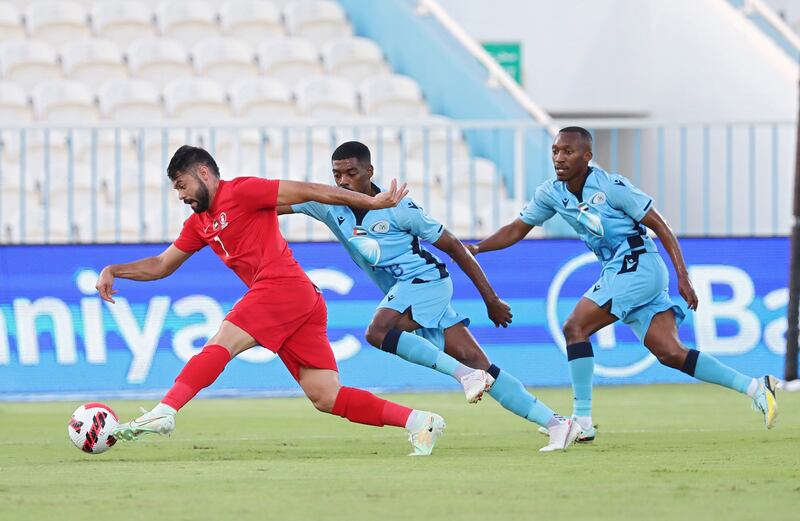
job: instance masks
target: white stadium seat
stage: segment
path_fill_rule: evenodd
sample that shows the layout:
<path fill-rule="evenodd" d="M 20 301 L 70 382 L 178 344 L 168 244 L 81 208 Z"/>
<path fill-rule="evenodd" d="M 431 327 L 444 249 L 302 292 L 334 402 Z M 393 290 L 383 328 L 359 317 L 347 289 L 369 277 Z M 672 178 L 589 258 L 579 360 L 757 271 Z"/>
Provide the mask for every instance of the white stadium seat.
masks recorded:
<path fill-rule="evenodd" d="M 212 3 L 200 0 L 166 0 L 158 5 L 155 12 L 157 21 L 161 34 L 181 41 L 185 46 L 190 47 L 201 39 L 219 35 L 219 27 L 216 21 L 216 13 Z"/>
<path fill-rule="evenodd" d="M 330 118 L 353 117 L 358 113 L 356 93 L 350 83 L 343 79 L 335 77 L 321 77 L 310 79 L 302 82 L 297 86 L 296 91 L 297 104 L 303 115 L 321 119 Z"/>
<path fill-rule="evenodd" d="M 148 38 L 133 42 L 128 49 L 127 56 L 130 76 L 148 80 L 162 87 L 171 81 L 183 77 L 191 77 L 193 73 L 192 68 L 188 60 L 188 54 L 184 46 L 178 41 L 166 38 Z"/>
<path fill-rule="evenodd" d="M 288 87 L 279 80 L 268 77 L 259 77 L 238 81 L 230 87 L 229 92 L 232 107 L 235 114 L 250 121 L 268 123 L 275 120 L 285 120 L 293 118 L 297 115 L 297 109 L 293 101 L 291 92 Z"/>
<path fill-rule="evenodd" d="M 61 53 L 61 60 L 64 73 L 66 77 L 78 80 L 91 85 L 96 85 L 104 81 L 127 77 L 127 69 L 123 63 L 122 51 L 112 42 L 106 40 L 85 39 L 73 41 L 67 44 Z"/>
<path fill-rule="evenodd" d="M 293 87 L 302 80 L 323 74 L 318 52 L 313 44 L 307 40 L 296 38 L 285 37 L 265 40 L 257 48 L 257 55 L 260 68 L 263 74 L 277 77 L 286 83 L 289 87 Z"/>
<path fill-rule="evenodd" d="M 332 39 L 352 35 L 352 29 L 347 19 L 343 8 L 338 3 L 326 0 L 297 0 L 286 5 L 284 9 L 284 15 L 289 32 L 292 36 L 305 38 L 319 46 Z"/>
<path fill-rule="evenodd" d="M 0 41 L 4 41 L 24 38 L 25 34 L 21 16 L 18 8 L 13 4 L 9 2 L 0 2 Z"/>
<path fill-rule="evenodd" d="M 170 116 L 185 121 L 202 122 L 210 126 L 221 120 L 229 120 L 231 115 L 225 93 L 221 86 L 213 80 L 202 78 L 184 78 L 169 83 L 164 89 L 164 101 L 167 112 Z"/>
<path fill-rule="evenodd" d="M 280 11 L 274 2 L 262 0 L 234 0 L 226 3 L 220 8 L 220 21 L 223 34 L 239 38 L 246 41 L 254 47 L 264 39 L 283 36 L 284 32 Z"/>
<path fill-rule="evenodd" d="M 0 121 L 9 122 L 22 122 L 29 121 L 31 117 L 30 109 L 27 96 L 23 88 L 19 85 L 10 81 L 0 81 Z"/>
<path fill-rule="evenodd" d="M 91 24 L 96 37 L 113 41 L 118 45 L 124 48 L 137 39 L 152 37 L 156 35 L 156 30 L 152 19 L 153 15 L 152 10 L 148 5 L 134 1 L 115 1 L 104 0 L 94 3 L 90 13 Z"/>
<path fill-rule="evenodd" d="M 501 201 L 507 198 L 502 179 L 498 176 L 495 164 L 485 158 L 474 158 L 472 159 L 461 159 L 453 164 L 452 171 L 449 175 L 449 190 L 457 200 L 472 204 L 473 195 L 477 206 L 482 208 L 493 203 L 496 197 Z M 444 189 L 448 191 L 448 168 L 444 166 L 438 170 L 437 175 Z M 472 181 L 474 174 L 474 185 Z M 474 186 L 474 194 L 473 193 L 472 186 Z"/>
<path fill-rule="evenodd" d="M 343 38 L 329 41 L 323 46 L 322 51 L 323 62 L 327 73 L 342 77 L 350 81 L 354 86 L 358 86 L 363 80 L 369 77 L 389 73 L 388 67 L 384 61 L 382 51 L 373 41 L 365 38 Z"/>
<path fill-rule="evenodd" d="M 378 117 L 403 119 L 419 118 L 428 114 L 428 109 L 423 99 L 420 87 L 414 80 L 406 76 L 396 75 L 381 75 L 369 78 L 362 83 L 360 87 L 362 107 L 367 115 Z"/>
<path fill-rule="evenodd" d="M 139 79 L 118 79 L 103 83 L 98 90 L 98 98 L 101 114 L 106 118 L 119 121 L 151 121 L 160 120 L 163 116 L 160 93 L 158 89 L 153 83 Z"/>
<path fill-rule="evenodd" d="M 2 72 L 2 77 L 7 80 L 12 80 L 20 84 L 24 89 L 31 89 L 39 82 L 44 80 L 60 78 L 62 74 L 61 68 L 58 64 L 56 54 L 52 47 L 45 42 L 37 40 L 13 40 L 8 42 L 4 42 L 0 48 L 0 68 Z"/>
<path fill-rule="evenodd" d="M 85 8 L 79 3 L 67 1 L 35 1 L 29 5 L 25 11 L 25 19 L 28 35 L 32 38 L 44 40 L 56 46 L 78 39 L 90 37 L 90 31 L 87 22 L 87 14 Z"/>
<path fill-rule="evenodd" d="M 37 119 L 52 122 L 67 123 L 96 121 L 97 113 L 92 93 L 86 85 L 80 82 L 72 80 L 49 80 L 40 83 L 33 89 L 32 96 L 34 111 Z"/>
<path fill-rule="evenodd" d="M 417 127 L 406 128 L 402 132 L 406 145 L 406 149 L 409 156 L 423 160 L 427 154 L 429 165 L 436 169 L 446 168 L 451 162 L 455 163 L 469 159 L 469 150 L 461 135 L 460 131 L 449 118 L 438 116 L 429 116 L 418 121 L 428 125 L 427 131 Z"/>
<path fill-rule="evenodd" d="M 197 75 L 201 77 L 207 77 L 226 84 L 233 79 L 252 76 L 257 76 L 258 72 L 252 49 L 245 41 L 235 38 L 224 38 L 219 37 L 200 40 L 192 48 L 192 59 Z"/>

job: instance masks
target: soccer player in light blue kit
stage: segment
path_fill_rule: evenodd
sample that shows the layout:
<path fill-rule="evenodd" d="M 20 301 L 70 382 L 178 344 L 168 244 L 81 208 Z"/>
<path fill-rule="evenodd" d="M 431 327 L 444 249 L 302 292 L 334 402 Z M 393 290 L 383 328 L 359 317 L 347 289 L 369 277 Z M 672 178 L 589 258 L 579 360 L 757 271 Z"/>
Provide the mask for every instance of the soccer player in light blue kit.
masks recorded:
<path fill-rule="evenodd" d="M 570 225 L 603 265 L 600 279 L 584 294 L 563 326 L 574 397 L 574 418 L 583 430 L 577 441 L 592 441 L 597 433 L 591 417 L 592 382 L 594 362 L 590 336 L 606 326 L 620 320 L 627 324 L 661 363 L 701 380 L 730 388 L 751 397 L 755 408 L 763 413 L 767 429 L 773 426 L 778 412 L 775 394 L 777 379 L 771 376 L 756 378 L 748 377 L 723 364 L 708 354 L 684 347 L 678 337 L 677 326 L 685 318 L 682 309 L 671 301 L 668 291 L 668 271 L 645 227 L 654 231 L 669 255 L 677 273 L 679 291 L 691 310 L 697 309 L 698 300 L 691 283 L 678 241 L 669 226 L 654 207 L 652 198 L 635 188 L 627 178 L 588 165 L 592 158 L 592 136 L 582 127 L 566 127 L 558 133 L 551 149 L 556 177 L 541 184 L 519 217 L 484 240 L 468 247 L 473 254 L 506 248 L 524 238 L 532 229 L 558 214 Z"/>
<path fill-rule="evenodd" d="M 413 363 L 434 369 L 461 382 L 469 403 L 477 402 L 485 390 L 508 410 L 547 429 L 550 437 L 549 444 L 542 451 L 562 450 L 568 447 L 580 433 L 577 423 L 558 415 L 528 392 L 514 376 L 492 364 L 467 328 L 469 319 L 455 311 L 450 304 L 453 288 L 446 266 L 422 245 L 421 241 L 429 242 L 449 255 L 470 278 L 484 299 L 489 317 L 497 327 L 507 327 L 512 318 L 510 307 L 497 296 L 478 263 L 461 242 L 441 224 L 431 218 L 410 198 L 406 197 L 392 210 L 365 211 L 345 206 L 306 203 L 277 208 L 279 214 L 303 213 L 326 224 L 354 260 L 372 279 L 385 294 L 366 332 L 366 339 L 372 345 Z M 332 155 L 332 168 L 335 182 L 340 187 L 373 196 L 381 191 L 371 180 L 373 173 L 369 149 L 360 142 L 348 142 L 339 146 Z"/>

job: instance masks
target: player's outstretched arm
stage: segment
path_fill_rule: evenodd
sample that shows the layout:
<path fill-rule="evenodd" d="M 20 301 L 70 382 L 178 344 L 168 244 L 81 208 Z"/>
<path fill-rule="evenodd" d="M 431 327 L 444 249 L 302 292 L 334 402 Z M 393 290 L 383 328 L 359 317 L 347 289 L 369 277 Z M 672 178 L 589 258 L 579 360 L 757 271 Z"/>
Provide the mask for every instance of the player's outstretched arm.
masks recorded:
<path fill-rule="evenodd" d="M 277 214 L 280 215 L 294 214 L 295 213 L 291 206 L 292 205 L 282 205 L 277 207 Z"/>
<path fill-rule="evenodd" d="M 663 244 L 671 259 L 675 269 L 678 280 L 678 289 L 690 309 L 696 310 L 698 303 L 698 299 L 689 277 L 688 272 L 679 243 L 671 228 L 661 215 L 655 208 L 651 208 L 645 215 L 640 223 L 653 230 Z"/>
<path fill-rule="evenodd" d="M 340 205 L 372 210 L 394 207 L 409 193 L 405 183 L 398 186 L 397 181 L 393 179 L 389 189 L 373 197 L 365 194 L 328 185 L 293 181 L 281 181 L 278 188 L 277 207 L 313 201 L 325 204 Z"/>
<path fill-rule="evenodd" d="M 471 280 L 481 295 L 487 308 L 488 315 L 496 327 L 507 327 L 512 321 L 511 307 L 497 295 L 479 264 L 463 243 L 450 232 L 445 229 L 439 239 L 432 244 L 450 256 Z"/>
<path fill-rule="evenodd" d="M 534 227 L 518 218 L 499 229 L 491 235 L 478 243 L 466 245 L 473 255 L 483 252 L 497 250 L 506 248 L 516 243 L 524 238 Z"/>
<path fill-rule="evenodd" d="M 112 288 L 115 277 L 134 280 L 144 281 L 161 279 L 171 274 L 193 254 L 184 252 L 171 245 L 163 252 L 157 256 L 142 259 L 129 263 L 108 265 L 100 273 L 96 287 L 101 298 L 109 302 L 114 303 L 113 295 L 118 292 Z"/>

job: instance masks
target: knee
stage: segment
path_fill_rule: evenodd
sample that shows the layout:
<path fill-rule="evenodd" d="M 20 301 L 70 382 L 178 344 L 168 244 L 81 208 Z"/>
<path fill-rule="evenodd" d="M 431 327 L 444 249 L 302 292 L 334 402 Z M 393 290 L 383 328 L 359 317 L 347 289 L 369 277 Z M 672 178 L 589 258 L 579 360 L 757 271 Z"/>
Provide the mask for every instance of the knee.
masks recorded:
<path fill-rule="evenodd" d="M 655 349 L 651 350 L 661 364 L 673 368 L 678 369 L 682 368 L 688 351 L 680 347 L 670 347 L 668 348 Z"/>
<path fill-rule="evenodd" d="M 567 345 L 588 340 L 589 334 L 582 325 L 573 319 L 568 319 L 562 329 Z"/>
<path fill-rule="evenodd" d="M 321 412 L 330 413 L 333 411 L 335 401 L 336 401 L 337 392 L 325 391 L 320 390 L 320 391 L 313 392 L 308 394 L 309 399 L 317 410 Z"/>
<path fill-rule="evenodd" d="M 372 322 L 368 327 L 365 333 L 365 337 L 368 343 L 373 346 L 380 348 L 387 333 L 389 328 L 382 324 Z"/>

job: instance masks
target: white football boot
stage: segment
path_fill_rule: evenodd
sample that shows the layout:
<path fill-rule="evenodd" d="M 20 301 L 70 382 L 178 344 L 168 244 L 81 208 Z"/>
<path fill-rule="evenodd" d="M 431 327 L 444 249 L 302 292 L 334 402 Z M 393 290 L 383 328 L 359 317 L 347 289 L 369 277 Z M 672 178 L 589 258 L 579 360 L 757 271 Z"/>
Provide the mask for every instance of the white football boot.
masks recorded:
<path fill-rule="evenodd" d="M 429 412 L 414 410 L 410 419 L 410 423 L 407 427 L 409 438 L 414 450 L 408 456 L 425 456 L 430 455 L 434 447 L 438 437 L 442 435 L 446 426 L 443 418 L 437 414 Z"/>
<path fill-rule="evenodd" d="M 475 370 L 461 377 L 460 382 L 462 386 L 468 403 L 476 403 L 481 400 L 484 392 L 488 392 L 495 380 L 489 373 L 483 370 Z"/>
<path fill-rule="evenodd" d="M 540 452 L 547 452 L 567 449 L 575 441 L 582 431 L 579 423 L 571 418 L 558 417 L 561 421 L 558 425 L 554 426 L 549 429 L 549 444 L 539 449 Z"/>
<path fill-rule="evenodd" d="M 113 432 L 114 438 L 130 441 L 138 439 L 141 436 L 147 434 L 158 434 L 168 436 L 175 430 L 175 414 L 164 412 L 148 411 L 141 409 L 143 413 L 141 416 L 129 422 L 120 424 Z"/>

